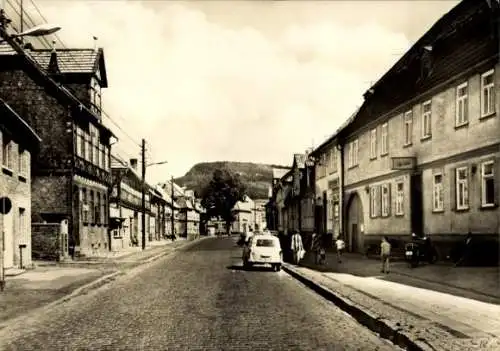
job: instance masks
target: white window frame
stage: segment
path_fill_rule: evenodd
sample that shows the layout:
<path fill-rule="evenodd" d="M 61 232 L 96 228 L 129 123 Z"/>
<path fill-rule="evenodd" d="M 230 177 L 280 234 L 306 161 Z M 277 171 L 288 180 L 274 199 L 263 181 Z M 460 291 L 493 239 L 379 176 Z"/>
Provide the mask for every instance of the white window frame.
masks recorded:
<path fill-rule="evenodd" d="M 387 122 L 381 125 L 381 141 L 380 145 L 381 149 L 381 156 L 387 155 L 389 151 L 388 138 L 388 124 Z"/>
<path fill-rule="evenodd" d="M 495 84 L 494 80 L 495 80 L 494 74 L 495 72 L 493 68 L 481 75 L 481 94 L 480 92 L 481 100 L 481 117 L 485 117 L 490 115 L 495 112 L 495 103 L 496 95 L 495 97 L 496 92 L 494 88 Z M 488 76 L 493 76 L 492 83 L 485 85 L 484 82 L 485 78 L 490 77 Z M 488 101 L 488 107 L 486 110 L 484 106 L 486 101 Z M 488 95 L 487 97 L 484 95 Z"/>
<path fill-rule="evenodd" d="M 378 200 L 378 190 L 377 192 L 378 186 L 372 186 L 374 187 L 370 187 L 370 217 L 375 218 L 378 216 L 378 206 L 379 204 L 377 200 Z"/>
<path fill-rule="evenodd" d="M 337 158 L 336 150 L 335 145 L 330 151 L 330 155 L 329 160 L 330 164 L 329 165 L 329 172 L 331 173 L 335 172 L 337 167 L 336 168 Z"/>
<path fill-rule="evenodd" d="M 444 211 L 444 190 L 443 183 L 444 179 L 442 173 L 434 173 L 433 176 L 433 211 L 436 212 Z M 439 178 L 440 176 L 440 182 L 436 182 L 438 176 Z"/>
<path fill-rule="evenodd" d="M 404 118 L 404 146 L 407 146 L 412 144 L 413 126 L 413 111 L 411 110 L 406 112 L 405 111 Z"/>
<path fill-rule="evenodd" d="M 396 191 L 396 200 L 395 202 L 396 206 L 395 211 L 395 215 L 399 216 L 403 216 L 404 214 L 404 188 L 405 190 L 404 182 L 400 181 L 396 183 L 395 193 Z M 401 191 L 399 188 L 400 184 L 402 187 Z"/>
<path fill-rule="evenodd" d="M 27 227 L 26 210 L 25 208 L 19 207 L 18 212 L 19 220 L 18 227 L 19 225 L 18 231 L 19 229 L 19 236 L 23 242 L 26 238 L 27 234 Z"/>
<path fill-rule="evenodd" d="M 492 203 L 487 203 L 486 200 L 486 181 L 490 179 L 493 179 L 493 184 L 494 188 L 499 185 L 495 183 L 495 165 L 494 161 L 486 161 L 481 164 L 481 203 L 482 207 L 491 207 L 495 206 L 495 202 L 494 198 Z M 492 165 L 491 174 L 485 174 L 485 170 L 486 166 L 490 166 L 488 165 Z"/>
<path fill-rule="evenodd" d="M 349 143 L 348 152 L 348 167 L 351 168 L 357 165 L 358 165 L 358 139 L 355 140 Z"/>
<path fill-rule="evenodd" d="M 456 87 L 456 115 L 455 126 L 458 127 L 468 124 L 469 120 L 468 119 L 468 82 L 464 82 Z M 460 95 L 461 90 L 465 89 L 465 95 Z"/>
<path fill-rule="evenodd" d="M 13 140 L 8 140 L 7 143 L 3 142 L 2 149 L 2 166 L 10 170 L 13 170 Z M 6 138 L 5 134 L 3 137 Z"/>
<path fill-rule="evenodd" d="M 469 189 L 468 185 L 469 177 L 469 172 L 468 167 L 458 167 L 456 170 L 456 208 L 459 210 L 465 210 L 469 209 Z M 465 179 L 460 179 L 461 172 L 465 172 Z"/>
<path fill-rule="evenodd" d="M 370 158 L 373 159 L 377 158 L 377 128 L 375 128 L 370 131 Z"/>
<path fill-rule="evenodd" d="M 353 142 L 353 147 L 354 151 L 353 152 L 354 162 L 354 166 L 358 165 L 359 160 L 358 155 L 359 157 L 359 143 L 358 139 L 355 139 Z"/>
<path fill-rule="evenodd" d="M 381 196 L 381 213 L 382 217 L 388 217 L 390 212 L 390 203 L 389 192 L 390 192 L 389 188 L 389 184 L 384 184 L 380 186 Z"/>
<path fill-rule="evenodd" d="M 432 100 L 429 100 L 422 103 L 421 124 L 422 122 L 421 131 L 421 138 L 423 139 L 430 138 L 432 135 Z M 424 111 L 427 106 L 429 106 L 429 111 Z"/>
<path fill-rule="evenodd" d="M 28 174 L 28 156 L 27 151 L 22 149 L 18 149 L 18 171 L 20 176 L 27 178 Z"/>

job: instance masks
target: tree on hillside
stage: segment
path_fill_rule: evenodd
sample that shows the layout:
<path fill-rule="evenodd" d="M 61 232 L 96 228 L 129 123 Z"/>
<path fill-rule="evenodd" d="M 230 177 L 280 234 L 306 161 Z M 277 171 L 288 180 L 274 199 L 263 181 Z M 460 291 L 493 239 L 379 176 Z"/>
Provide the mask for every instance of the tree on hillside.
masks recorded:
<path fill-rule="evenodd" d="M 202 205 L 206 210 L 209 218 L 217 217 L 225 221 L 227 233 L 229 233 L 231 224 L 234 220 L 233 209 L 235 205 L 238 201 L 243 200 L 246 190 L 239 176 L 225 169 L 218 169 L 213 172 L 212 180 L 202 189 Z"/>

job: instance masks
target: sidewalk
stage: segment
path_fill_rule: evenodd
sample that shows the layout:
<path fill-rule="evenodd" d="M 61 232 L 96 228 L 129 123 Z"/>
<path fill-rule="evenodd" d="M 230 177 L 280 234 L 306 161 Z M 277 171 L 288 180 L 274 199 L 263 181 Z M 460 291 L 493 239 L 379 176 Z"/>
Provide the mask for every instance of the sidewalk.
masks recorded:
<path fill-rule="evenodd" d="M 125 263 L 139 263 L 164 252 L 165 250 L 170 248 L 174 249 L 178 247 L 182 246 L 188 242 L 185 238 L 177 238 L 175 241 L 167 240 L 156 241 L 148 243 L 145 250 L 140 247 L 130 247 L 120 251 L 102 253 L 97 256 L 81 258 L 81 259 L 63 261 L 59 262 L 49 261 L 34 261 L 35 266 L 39 267 L 46 266 L 56 266 L 85 267 L 97 265 L 117 265 Z"/>
<path fill-rule="evenodd" d="M 444 264 L 424 265 L 412 269 L 404 262 L 391 262 L 390 274 L 382 276 L 384 280 L 421 288 L 428 289 L 490 303 L 500 304 L 500 267 L 456 267 Z M 361 277 L 371 277 L 380 276 L 380 261 L 357 254 L 343 254 L 342 263 L 337 263 L 336 252 L 327 252 L 327 261 L 325 265 L 315 265 L 313 254 L 309 253 L 299 265 L 323 272 L 329 272 L 346 273 Z"/>
<path fill-rule="evenodd" d="M 89 290 L 95 289 L 115 279 L 129 269 L 157 259 L 174 251 L 178 248 L 186 246 L 190 243 L 199 241 L 200 239 L 189 241 L 185 239 L 178 239 L 174 242 L 168 241 L 157 242 L 144 250 L 131 250 L 120 255 L 110 255 L 98 258 L 91 261 L 53 262 L 35 261 L 35 269 L 20 271 L 11 270 L 10 275 L 6 277 L 6 285 L 4 291 L 0 292 L 0 328 L 11 319 L 27 313 L 39 307 L 54 303 L 69 296 L 77 295 Z"/>
<path fill-rule="evenodd" d="M 385 277 L 375 276 L 359 276 L 343 273 L 320 272 L 307 268 L 284 264 L 284 270 L 330 300 L 370 329 L 391 340 L 399 346 L 413 350 L 500 350 L 500 306 L 420 288 L 413 287 L 385 280 Z"/>

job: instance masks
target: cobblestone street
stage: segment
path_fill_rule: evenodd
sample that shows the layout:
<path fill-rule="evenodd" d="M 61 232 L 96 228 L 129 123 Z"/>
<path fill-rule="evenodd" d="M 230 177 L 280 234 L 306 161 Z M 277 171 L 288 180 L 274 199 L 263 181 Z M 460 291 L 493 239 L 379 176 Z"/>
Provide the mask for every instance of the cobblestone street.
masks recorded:
<path fill-rule="evenodd" d="M 54 307 L 50 312 L 35 317 L 21 325 L 9 325 L 0 332 L 1 350 L 264 350 L 393 350 L 397 348 L 357 323 L 348 315 L 283 272 L 277 273 L 263 269 L 241 270 L 241 249 L 235 246 L 236 237 L 206 239 L 191 247 L 179 250 L 174 254 L 156 261 L 136 275 L 128 275 L 85 296 L 79 297 Z"/>

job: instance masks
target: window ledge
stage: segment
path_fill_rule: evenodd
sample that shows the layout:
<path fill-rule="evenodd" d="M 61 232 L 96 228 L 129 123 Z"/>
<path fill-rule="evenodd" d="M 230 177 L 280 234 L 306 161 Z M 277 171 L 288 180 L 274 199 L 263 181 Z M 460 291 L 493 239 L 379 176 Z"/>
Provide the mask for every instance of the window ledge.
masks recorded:
<path fill-rule="evenodd" d="M 456 124 L 454 128 L 456 130 L 457 130 L 468 127 L 469 126 L 469 122 L 468 121 L 460 124 Z"/>
<path fill-rule="evenodd" d="M 376 160 L 377 158 L 377 156 L 372 156 L 371 158 L 370 156 L 370 161 Z"/>
<path fill-rule="evenodd" d="M 468 212 L 470 208 L 468 207 L 464 208 L 457 208 L 456 207 L 455 212 Z"/>
<path fill-rule="evenodd" d="M 403 148 L 407 148 L 412 146 L 413 145 L 411 141 L 410 143 L 407 143 L 403 144 Z"/>
<path fill-rule="evenodd" d="M 356 165 L 355 165 L 348 167 L 348 171 L 349 170 L 359 167 L 359 164 L 358 164 Z"/>
<path fill-rule="evenodd" d="M 497 204 L 485 204 L 481 205 L 479 209 L 482 211 L 494 210 L 498 208 L 500 206 Z"/>
<path fill-rule="evenodd" d="M 431 135 L 427 135 L 420 138 L 420 141 L 423 142 L 428 141 L 426 140 L 431 140 L 432 136 L 432 133 Z"/>
<path fill-rule="evenodd" d="M 394 217 L 404 217 L 404 213 L 398 213 L 394 215 L 396 216 Z"/>
<path fill-rule="evenodd" d="M 381 157 L 387 157 L 389 154 L 389 152 L 383 152 L 385 153 L 381 153 L 380 156 Z"/>
<path fill-rule="evenodd" d="M 18 177 L 19 181 L 26 183 L 27 181 L 27 177 L 22 175 L 19 175 Z"/>
<path fill-rule="evenodd" d="M 492 112 L 484 115 L 481 115 L 479 118 L 479 120 L 485 120 L 490 118 L 496 116 L 496 111 Z"/>
<path fill-rule="evenodd" d="M 444 209 L 434 209 L 433 208 L 432 213 L 437 214 L 441 214 L 445 212 Z"/>

